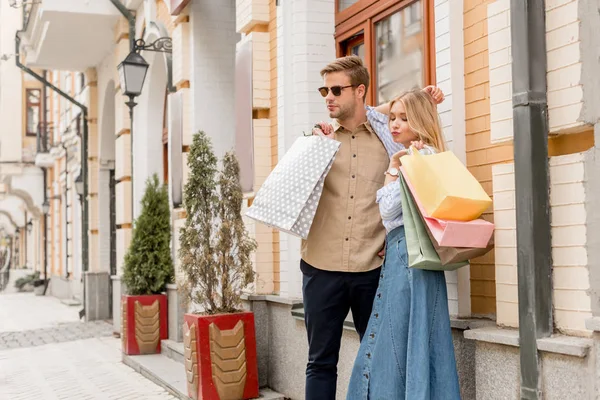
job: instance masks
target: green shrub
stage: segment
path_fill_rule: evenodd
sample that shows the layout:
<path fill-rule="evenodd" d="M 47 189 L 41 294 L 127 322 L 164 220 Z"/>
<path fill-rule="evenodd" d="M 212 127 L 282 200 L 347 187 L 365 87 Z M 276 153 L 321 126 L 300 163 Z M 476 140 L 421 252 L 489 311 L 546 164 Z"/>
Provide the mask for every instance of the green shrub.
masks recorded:
<path fill-rule="evenodd" d="M 123 280 L 130 295 L 143 295 L 158 294 L 166 291 L 166 284 L 172 282 L 174 273 L 170 247 L 171 234 L 169 201 L 167 188 L 159 183 L 158 177 L 155 173 L 146 183 L 146 189 L 141 203 L 142 207 L 140 215 L 135 224 L 131 243 L 124 260 L 124 269 Z"/>

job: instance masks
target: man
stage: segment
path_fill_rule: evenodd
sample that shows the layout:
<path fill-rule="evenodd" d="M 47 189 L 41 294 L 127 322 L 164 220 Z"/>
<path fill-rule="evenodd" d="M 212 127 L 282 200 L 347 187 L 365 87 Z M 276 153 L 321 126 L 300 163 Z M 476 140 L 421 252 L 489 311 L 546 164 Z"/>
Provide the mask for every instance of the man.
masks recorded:
<path fill-rule="evenodd" d="M 376 109 L 365 106 L 365 98 L 369 84 L 369 74 L 359 57 L 351 56 L 337 59 L 320 71 L 325 83 L 319 90 L 325 98 L 330 117 L 334 119 L 333 132 L 330 136 L 342 143 L 324 185 L 323 192 L 307 240 L 302 243 L 302 257 L 300 265 L 303 275 L 303 292 L 306 326 L 309 345 L 309 359 L 307 364 L 305 398 L 309 400 L 322 399 L 335 399 L 338 361 L 344 320 L 351 309 L 356 331 L 362 339 L 367 327 L 380 277 L 385 231 L 375 199 L 377 190 L 382 187 L 389 162 L 389 156 L 383 144 L 367 120 L 367 112 L 389 112 L 387 104 Z M 428 91 L 438 99 L 443 98 L 438 88 L 428 87 Z M 385 146 L 400 146 L 389 139 Z"/>

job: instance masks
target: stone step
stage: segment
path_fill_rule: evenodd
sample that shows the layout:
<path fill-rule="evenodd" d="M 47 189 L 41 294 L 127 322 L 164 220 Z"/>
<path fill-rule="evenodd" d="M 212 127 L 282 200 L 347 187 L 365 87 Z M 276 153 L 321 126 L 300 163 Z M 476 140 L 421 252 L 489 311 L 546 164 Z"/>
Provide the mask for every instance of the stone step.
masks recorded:
<path fill-rule="evenodd" d="M 162 354 L 151 355 L 131 356 L 123 354 L 122 358 L 123 362 L 145 377 L 163 388 L 176 397 L 180 399 L 188 400 L 185 370 L 183 366 L 183 344 L 168 340 L 163 340 L 161 344 Z M 258 399 L 265 400 L 285 400 L 286 397 L 267 388 L 262 388 Z"/>
<path fill-rule="evenodd" d="M 171 359 L 179 363 L 184 364 L 184 348 L 182 342 L 178 342 L 171 340 L 161 340 L 161 353 Z"/>
<path fill-rule="evenodd" d="M 74 298 L 70 298 L 72 299 L 61 299 L 60 302 L 65 305 L 74 307 L 77 306 L 81 306 L 81 302 L 78 300 Z"/>

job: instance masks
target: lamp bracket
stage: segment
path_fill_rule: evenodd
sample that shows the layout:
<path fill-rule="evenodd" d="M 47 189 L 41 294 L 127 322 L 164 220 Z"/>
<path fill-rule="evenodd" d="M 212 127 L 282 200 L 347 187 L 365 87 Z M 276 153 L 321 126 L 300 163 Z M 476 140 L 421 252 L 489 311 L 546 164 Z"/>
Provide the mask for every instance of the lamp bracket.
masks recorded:
<path fill-rule="evenodd" d="M 144 39 L 139 39 L 135 41 L 134 51 L 138 53 L 138 54 L 142 51 L 150 51 L 167 53 L 172 54 L 172 39 L 169 37 L 160 37 L 153 42 L 147 45 Z"/>

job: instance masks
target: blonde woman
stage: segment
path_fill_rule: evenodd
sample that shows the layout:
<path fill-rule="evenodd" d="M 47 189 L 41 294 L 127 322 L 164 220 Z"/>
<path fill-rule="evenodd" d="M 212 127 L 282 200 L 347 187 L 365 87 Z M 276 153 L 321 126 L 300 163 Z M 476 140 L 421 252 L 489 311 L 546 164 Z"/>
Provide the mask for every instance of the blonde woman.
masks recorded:
<path fill-rule="evenodd" d="M 402 208 L 398 178 L 402 157 L 408 154 L 411 144 L 424 154 L 446 151 L 436 108 L 429 94 L 421 90 L 412 90 L 401 95 L 390 103 L 389 130 L 378 135 L 391 135 L 394 142 L 403 145 L 405 149 L 390 155 L 389 168 L 386 173 L 385 185 L 377 193 L 377 201 L 387 233 L 385 259 L 381 273 L 381 277 L 371 316 L 354 365 L 347 396 L 347 400 L 370 399 L 405 399 L 410 400 L 433 399 L 453 400 L 460 399 L 460 394 L 448 310 L 446 284 L 444 272 L 408 268 L 408 261 L 404 230 Z M 388 117 L 373 110 L 368 118 L 384 120 Z"/>

